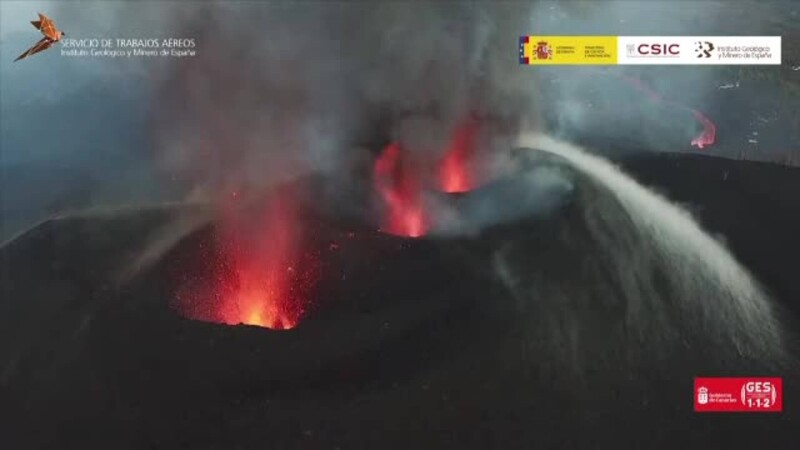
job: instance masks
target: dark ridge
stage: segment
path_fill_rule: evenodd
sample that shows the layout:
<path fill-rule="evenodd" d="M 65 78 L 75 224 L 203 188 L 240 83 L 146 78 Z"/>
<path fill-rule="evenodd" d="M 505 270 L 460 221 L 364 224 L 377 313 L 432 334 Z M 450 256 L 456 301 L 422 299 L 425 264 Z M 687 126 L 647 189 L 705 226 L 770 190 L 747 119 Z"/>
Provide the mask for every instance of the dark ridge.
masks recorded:
<path fill-rule="evenodd" d="M 647 367 L 631 372 L 612 368 L 589 377 L 590 398 L 575 398 L 576 387 L 555 379 L 558 372 L 533 370 L 549 361 L 529 361 L 524 350 L 526 331 L 517 305 L 491 273 L 492 251 L 500 246 L 524 244 L 540 250 L 529 258 L 557 277 L 569 273 L 580 254 L 559 255 L 559 239 L 582 239 L 578 205 L 574 203 L 545 219 L 493 229 L 476 238 L 409 240 L 378 234 L 367 227 L 309 216 L 304 223 L 313 230 L 307 244 L 327 266 L 318 288 L 319 304 L 296 329 L 280 332 L 246 326 L 229 326 L 185 320 L 170 307 L 176 274 L 201 274 L 215 261 L 213 224 L 195 230 L 151 267 L 123 284 L 116 277 L 147 239 L 183 209 L 179 207 L 69 217 L 47 221 L 0 248 L 0 434 L 9 448 L 442 448 L 528 448 L 535 447 L 700 448 L 753 445 L 788 448 L 798 435 L 796 374 L 785 373 L 785 414 L 698 415 L 691 411 L 691 378 L 669 378 L 674 373 L 693 373 L 693 366 L 667 369 L 662 375 Z M 733 252 L 756 276 L 791 315 L 800 316 L 794 255 L 800 247 L 798 206 L 791 201 L 800 195 L 799 170 L 767 164 L 682 155 L 647 155 L 618 161 L 634 177 L 688 207 L 708 229 L 724 238 Z M 602 255 L 588 255 L 591 264 L 602 263 Z M 200 246 L 209 250 L 198 258 Z"/>
<path fill-rule="evenodd" d="M 756 275 L 796 316 L 800 318 L 800 286 L 792 269 L 800 245 L 800 205 L 795 196 L 800 190 L 800 168 L 783 166 L 764 162 L 733 160 L 697 154 L 665 154 L 630 157 L 620 161 L 620 165 L 646 186 L 654 188 L 671 200 L 685 205 L 708 231 L 720 238 L 738 259 Z"/>

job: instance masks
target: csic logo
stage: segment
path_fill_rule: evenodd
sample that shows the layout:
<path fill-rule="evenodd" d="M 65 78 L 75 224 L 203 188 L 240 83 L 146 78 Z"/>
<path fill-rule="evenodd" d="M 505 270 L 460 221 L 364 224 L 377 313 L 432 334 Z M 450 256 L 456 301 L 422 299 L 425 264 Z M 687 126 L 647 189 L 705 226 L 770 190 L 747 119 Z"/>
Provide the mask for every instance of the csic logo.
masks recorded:
<path fill-rule="evenodd" d="M 714 44 L 708 41 L 696 41 L 695 44 L 695 52 L 698 58 L 710 58 L 715 47 Z"/>
<path fill-rule="evenodd" d="M 626 47 L 627 56 L 638 57 L 676 57 L 680 55 L 680 44 L 676 43 L 643 43 L 639 44 L 628 44 Z"/>
<path fill-rule="evenodd" d="M 539 41 L 536 46 L 536 59 L 552 59 L 552 53 L 553 55 L 552 47 L 545 41 Z"/>

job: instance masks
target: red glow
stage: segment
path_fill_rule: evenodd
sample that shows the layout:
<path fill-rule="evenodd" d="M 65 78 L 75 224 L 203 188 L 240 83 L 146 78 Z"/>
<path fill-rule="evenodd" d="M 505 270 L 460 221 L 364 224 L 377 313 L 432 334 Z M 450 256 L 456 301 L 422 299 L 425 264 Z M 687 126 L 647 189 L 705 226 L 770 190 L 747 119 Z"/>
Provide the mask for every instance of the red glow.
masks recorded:
<path fill-rule="evenodd" d="M 179 308 L 184 316 L 192 319 L 233 325 L 244 324 L 282 330 L 295 328 L 306 311 L 307 297 L 317 278 L 317 260 L 299 252 L 299 235 L 294 213 L 289 198 L 273 199 L 261 216 L 229 212 L 220 227 L 219 240 L 220 260 L 213 269 L 214 285 L 209 287 L 210 292 L 192 287 L 185 288 L 178 297 Z"/>
<path fill-rule="evenodd" d="M 701 149 L 707 146 L 713 145 L 715 143 L 716 133 L 716 127 L 714 123 L 704 115 L 696 110 L 692 110 L 695 117 L 703 126 L 703 132 L 698 136 L 692 140 L 691 145 L 696 146 Z"/>
<path fill-rule="evenodd" d="M 474 175 L 470 166 L 471 160 L 475 152 L 479 123 L 475 118 L 470 118 L 455 129 L 447 150 L 439 166 L 439 185 L 441 190 L 448 193 L 461 193 L 474 189 L 475 185 Z"/>
<path fill-rule="evenodd" d="M 281 200 L 274 200 L 265 217 L 266 224 L 261 232 L 250 239 L 243 239 L 239 235 L 230 236 L 236 244 L 230 248 L 235 251 L 231 258 L 234 262 L 236 281 L 234 288 L 222 299 L 225 313 L 224 322 L 230 324 L 242 323 L 276 329 L 290 329 L 297 325 L 301 311 L 295 303 L 297 299 L 291 298 L 294 256 L 293 216 Z"/>
<path fill-rule="evenodd" d="M 410 162 L 406 160 L 402 147 L 397 143 L 392 143 L 386 147 L 374 165 L 374 182 L 377 190 L 384 202 L 387 212 L 381 225 L 382 231 L 397 235 L 411 237 L 418 237 L 425 234 L 429 226 L 429 220 L 423 204 L 421 184 Z"/>
<path fill-rule="evenodd" d="M 710 119 L 700 112 L 694 109 L 690 109 L 693 115 L 703 126 L 703 131 L 691 141 L 691 145 L 701 149 L 714 144 L 716 139 L 716 126 Z M 635 88 L 649 97 L 653 101 L 675 106 L 680 108 L 689 109 L 670 100 L 664 99 L 661 95 L 637 78 L 621 75 L 621 78 L 625 80 Z"/>

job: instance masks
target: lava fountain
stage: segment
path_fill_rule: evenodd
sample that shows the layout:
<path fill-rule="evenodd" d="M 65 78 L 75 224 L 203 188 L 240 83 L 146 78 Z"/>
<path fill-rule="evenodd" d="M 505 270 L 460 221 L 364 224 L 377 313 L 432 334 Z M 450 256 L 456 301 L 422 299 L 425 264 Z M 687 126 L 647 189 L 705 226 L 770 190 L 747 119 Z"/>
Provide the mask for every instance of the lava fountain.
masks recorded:
<path fill-rule="evenodd" d="M 374 164 L 373 174 L 375 187 L 383 201 L 386 209 L 381 225 L 381 231 L 396 235 L 410 237 L 420 237 L 426 233 L 430 225 L 429 216 L 424 206 L 422 185 L 418 171 L 413 163 L 407 157 L 402 146 L 398 143 L 391 143 L 383 151 Z"/>
<path fill-rule="evenodd" d="M 209 293 L 195 287 L 182 290 L 178 298 L 179 308 L 185 317 L 197 320 L 233 325 L 244 324 L 282 330 L 294 328 L 307 310 L 309 297 L 318 277 L 318 265 L 315 258 L 301 252 L 300 232 L 290 197 L 276 195 L 259 214 L 252 216 L 230 207 L 218 229 L 217 241 L 218 261 L 211 270 L 212 285 Z"/>
<path fill-rule="evenodd" d="M 648 96 L 650 100 L 657 102 L 675 106 L 682 109 L 688 109 L 699 123 L 702 125 L 703 129 L 701 133 L 691 141 L 691 145 L 702 149 L 705 147 L 713 145 L 716 141 L 716 125 L 706 116 L 702 113 L 696 110 L 666 99 L 653 89 L 637 78 L 621 75 L 620 77 L 631 85 L 637 90 Z"/>
<path fill-rule="evenodd" d="M 716 139 L 716 127 L 714 123 L 702 113 L 696 110 L 691 110 L 697 120 L 702 124 L 703 130 L 699 136 L 692 140 L 691 144 L 701 149 L 714 143 Z"/>
<path fill-rule="evenodd" d="M 225 323 L 241 323 L 266 327 L 274 329 L 290 329 L 297 325 L 302 309 L 295 298 L 291 297 L 292 282 L 295 275 L 293 222 L 291 213 L 282 198 L 271 201 L 267 211 L 264 228 L 251 237 L 235 234 L 228 237 L 233 244 L 230 248 L 235 269 L 235 277 L 231 286 L 225 286 L 227 291 L 222 304 Z"/>
<path fill-rule="evenodd" d="M 447 193 L 463 193 L 474 189 L 477 183 L 474 171 L 475 157 L 480 121 L 472 114 L 454 129 L 443 157 L 436 166 L 430 165 L 422 165 L 417 161 L 409 158 L 407 150 L 398 142 L 389 143 L 375 161 L 373 171 L 374 186 L 383 202 L 386 211 L 381 222 L 381 231 L 391 234 L 408 237 L 419 237 L 425 234 L 431 226 L 431 216 L 426 207 L 423 194 L 431 181 L 426 175 L 436 174 L 436 187 L 441 191 Z"/>
<path fill-rule="evenodd" d="M 439 180 L 439 188 L 445 193 L 462 193 L 474 189 L 476 183 L 473 171 L 471 166 L 476 149 L 479 126 L 479 120 L 474 117 L 470 117 L 454 130 L 451 140 L 444 156 L 440 163 L 438 172 Z"/>

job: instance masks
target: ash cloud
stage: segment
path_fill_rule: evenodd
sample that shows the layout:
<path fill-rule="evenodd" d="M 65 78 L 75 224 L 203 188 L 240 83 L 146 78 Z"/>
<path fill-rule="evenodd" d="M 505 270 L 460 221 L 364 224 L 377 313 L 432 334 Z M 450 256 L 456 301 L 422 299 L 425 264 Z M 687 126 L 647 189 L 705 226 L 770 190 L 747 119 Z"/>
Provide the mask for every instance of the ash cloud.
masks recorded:
<path fill-rule="evenodd" d="M 195 13 L 190 20 L 173 15 L 174 22 L 184 24 L 183 33 L 197 37 L 198 55 L 165 69 L 156 88 L 160 106 L 153 122 L 157 156 L 164 170 L 184 178 L 195 188 L 213 193 L 230 189 L 261 188 L 310 171 L 338 175 L 369 157 L 369 137 L 379 129 L 386 131 L 379 139 L 401 140 L 421 158 L 434 157 L 441 149 L 455 123 L 474 110 L 501 117 L 518 118 L 531 110 L 535 91 L 531 86 L 532 73 L 516 65 L 515 37 L 526 32 L 529 7 L 524 5 L 366 3 L 297 5 L 277 3 L 265 5 L 237 4 L 237 8 L 207 7 L 206 13 Z"/>
<path fill-rule="evenodd" d="M 629 373 L 652 370 L 660 376 L 684 366 L 678 360 L 690 362 L 691 370 L 729 371 L 738 365 L 770 371 L 795 370 L 797 362 L 787 354 L 789 340 L 780 319 L 781 312 L 756 279 L 722 245 L 705 232 L 690 214 L 636 182 L 609 162 L 568 143 L 535 133 L 522 133 L 518 144 L 530 148 L 520 151 L 537 158 L 542 151 L 565 159 L 575 172 L 577 214 L 567 215 L 554 235 L 521 234 L 498 246 L 494 261 L 496 272 L 507 286 L 527 324 L 534 361 L 546 361 L 546 370 L 554 369 L 556 379 L 587 383 L 599 373 L 611 374 L 620 369 Z M 582 283 L 571 282 L 579 272 Z"/>
<path fill-rule="evenodd" d="M 176 34 L 196 39 L 197 55 L 159 66 L 151 75 L 152 116 L 149 129 L 153 140 L 152 157 L 163 179 L 183 190 L 189 199 L 208 201 L 224 209 L 233 197 L 243 201 L 260 197 L 277 185 L 309 174 L 322 174 L 330 187 L 313 201 L 338 215 L 348 214 L 377 223 L 371 199 L 370 168 L 376 153 L 390 140 L 401 141 L 413 160 L 433 161 L 439 158 L 454 127 L 472 111 L 498 118 L 513 128 L 517 120 L 528 119 L 535 106 L 534 72 L 518 65 L 515 44 L 519 35 L 528 33 L 529 4 L 449 3 L 275 3 L 240 3 L 166 8 L 159 22 L 177 24 Z M 144 252 L 156 255 L 163 246 L 158 238 Z"/>
<path fill-rule="evenodd" d="M 753 14 L 753 4 L 730 6 L 717 1 L 685 2 L 519 2 L 515 3 L 372 3 L 232 5 L 208 4 L 199 10 L 172 6 L 160 20 L 181 25 L 179 34 L 197 38 L 199 56 L 167 66 L 155 76 L 154 152 L 162 171 L 185 182 L 199 197 L 237 190 L 259 190 L 302 174 L 322 172 L 332 177 L 351 178 L 356 167 L 365 166 L 376 150 L 374 137 L 401 141 L 420 159 L 438 158 L 456 122 L 473 110 L 511 124 L 512 130 L 525 120 L 570 141 L 595 143 L 598 152 L 649 151 L 694 151 L 689 142 L 703 129 L 690 110 L 710 111 L 711 120 L 717 120 L 719 84 L 728 78 L 722 69 L 713 67 L 527 67 L 517 65 L 515 42 L 519 35 L 583 34 L 634 35 L 728 34 L 735 25 L 737 34 L 763 34 L 772 30 L 769 20 L 786 7 L 781 3 L 770 4 Z M 722 123 L 718 135 L 724 145 L 710 151 L 737 156 L 741 141 L 730 138 L 734 130 Z M 648 102 L 644 93 L 625 81 L 625 77 L 641 79 L 671 102 Z"/>
<path fill-rule="evenodd" d="M 80 2 L 3 2 L 0 53 L 4 206 L 26 203 L 25 209 L 4 207 L 4 237 L 50 213 L 89 206 L 204 196 L 234 189 L 263 188 L 299 174 L 321 172 L 342 178 L 345 185 L 371 158 L 377 141 L 400 138 L 422 158 L 435 158 L 454 123 L 468 110 L 479 110 L 512 124 L 530 119 L 566 139 L 585 143 L 607 139 L 612 145 L 592 145 L 605 153 L 623 146 L 634 149 L 687 150 L 698 125 L 688 112 L 644 104 L 638 94 L 614 74 L 631 73 L 682 104 L 702 110 L 715 120 L 727 114 L 710 154 L 767 159 L 800 149 L 797 107 L 775 90 L 765 90 L 743 79 L 740 88 L 720 92 L 718 84 L 739 82 L 739 75 L 710 68 L 612 68 L 601 72 L 579 67 L 526 67 L 516 64 L 516 39 L 527 34 L 784 34 L 784 55 L 797 54 L 796 5 L 785 2 L 676 2 L 384 3 L 350 2 L 341 3 L 157 2 Z M 195 37 L 199 55 L 190 59 L 79 59 L 59 57 L 57 48 L 15 65 L 10 62 L 36 37 L 28 23 L 38 10 L 50 14 L 71 38 L 94 37 L 148 38 Z M 50 183 L 15 182 L 15 174 L 39 172 Z M 774 71 L 798 77 L 796 57 Z M 738 103 L 725 103 L 728 93 L 744 99 Z M 154 167 L 161 171 L 155 183 Z"/>

